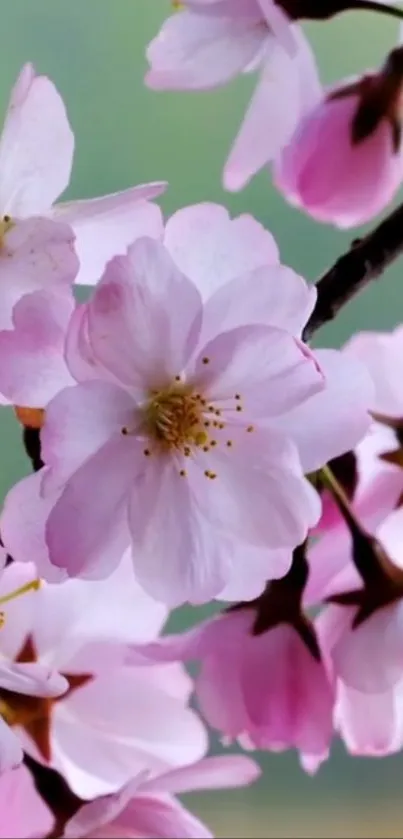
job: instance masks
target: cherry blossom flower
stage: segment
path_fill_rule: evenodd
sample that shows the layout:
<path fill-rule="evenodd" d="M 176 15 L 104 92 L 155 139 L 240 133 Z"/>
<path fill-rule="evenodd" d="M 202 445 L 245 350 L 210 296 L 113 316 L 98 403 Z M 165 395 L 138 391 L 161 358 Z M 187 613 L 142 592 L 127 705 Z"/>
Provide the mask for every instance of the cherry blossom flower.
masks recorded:
<path fill-rule="evenodd" d="M 266 428 L 258 419 L 279 416 L 323 387 L 323 377 L 308 349 L 282 329 L 261 324 L 243 325 L 242 305 L 250 291 L 243 279 L 233 317 L 237 326 L 220 334 L 222 300 L 203 309 L 198 289 L 180 273 L 163 248 L 151 240 L 140 240 L 130 250 L 128 256 L 112 260 L 87 310 L 87 325 L 99 372 L 106 368 L 106 376 L 64 390 L 49 404 L 42 439 L 42 455 L 48 467 L 42 481 L 43 495 L 63 489 L 48 517 L 46 538 L 51 562 L 73 574 L 104 573 L 131 540 L 138 579 L 156 596 L 170 603 L 208 599 L 220 592 L 229 580 L 230 551 L 237 538 L 256 549 L 259 563 L 263 549 L 288 547 L 300 541 L 319 514 L 317 495 L 303 477 L 295 444 L 275 428 Z M 72 496 L 78 490 L 75 479 L 85 478 L 85 506 L 74 501 L 74 526 L 71 526 Z M 85 426 L 80 419 L 80 438 L 70 431 L 77 409 L 88 422 L 88 436 L 82 437 Z M 98 469 L 110 475 L 106 494 L 93 493 L 94 480 L 99 484 Z M 71 440 L 82 442 L 71 460 Z M 11 531 L 3 521 L 3 534 L 7 547 Z M 242 477 L 238 492 L 233 492 L 237 474 Z M 84 515 L 82 525 L 77 520 L 81 508 Z"/>
<path fill-rule="evenodd" d="M 377 215 L 392 199 L 402 181 L 402 157 L 400 115 L 400 105 L 403 73 L 402 48 L 391 53 L 384 68 L 378 73 L 366 74 L 358 80 L 345 80 L 330 90 L 310 112 L 306 113 L 275 165 L 275 182 L 291 203 L 301 207 L 317 220 L 332 223 L 343 229 L 362 224 Z"/>
<path fill-rule="evenodd" d="M 280 751 L 293 747 L 299 750 L 302 764 L 307 771 L 314 772 L 328 755 L 333 729 L 332 717 L 334 702 L 334 694 L 324 666 L 295 628 L 281 620 L 267 631 L 257 634 L 254 629 L 256 616 L 253 608 L 242 608 L 209 620 L 181 635 L 167 636 L 142 648 L 134 647 L 127 660 L 140 663 L 197 659 L 200 663 L 200 672 L 194 685 L 202 713 L 211 726 L 221 732 L 227 742 L 237 739 L 244 747 Z"/>
<path fill-rule="evenodd" d="M 163 665 L 147 671 L 124 664 L 126 645 L 134 640 L 148 641 L 155 636 L 166 616 L 165 607 L 152 601 L 137 587 L 131 572 L 130 561 L 127 557 L 106 583 L 90 583 L 76 580 L 54 585 L 43 584 L 37 592 L 11 601 L 4 606 L 5 622 L 0 635 L 0 652 L 7 657 L 9 678 L 6 682 L 0 677 L 1 714 L 13 727 L 12 739 L 18 746 L 17 735 L 22 746 L 34 759 L 58 770 L 76 794 L 85 799 L 117 790 L 135 774 L 146 769 L 151 777 L 171 767 L 184 765 L 202 757 L 206 748 L 206 735 L 199 718 L 186 706 L 192 684 L 179 665 Z M 63 675 L 64 696 L 54 701 L 31 699 L 38 693 L 30 688 L 36 671 L 47 671 L 55 666 Z M 2 574 L 1 590 L 4 595 L 33 575 L 34 567 L 13 562 Z M 24 687 L 23 678 L 25 670 L 33 674 L 22 699 L 16 692 Z"/>
<path fill-rule="evenodd" d="M 148 87 L 161 90 L 201 90 L 221 86 L 240 74 L 260 70 L 260 78 L 241 128 L 229 156 L 224 172 L 224 186 L 230 190 L 240 190 L 257 171 L 277 155 L 290 138 L 300 118 L 320 98 L 320 88 L 314 59 L 307 41 L 298 27 L 291 24 L 279 5 L 268 0 L 248 0 L 200 2 L 186 0 L 182 8 L 166 20 L 159 34 L 149 45 L 147 53 L 150 68 L 146 76 Z"/>
<path fill-rule="evenodd" d="M 172 794 L 204 789 L 244 786 L 253 782 L 259 774 L 258 766 L 247 757 L 239 756 L 207 758 L 185 768 L 172 770 L 149 781 L 144 773 L 138 776 L 115 794 L 101 798 L 84 805 L 66 826 L 63 836 L 67 839 L 94 839 L 107 835 L 119 835 L 123 832 L 126 837 L 144 837 L 150 839 L 175 839 L 179 836 L 185 839 L 206 839 L 212 835 L 208 829 L 179 803 Z"/>
<path fill-rule="evenodd" d="M 37 839 L 42 836 L 47 836 L 53 828 L 54 820 L 52 815 L 35 788 L 33 779 L 28 769 L 22 765 L 15 770 L 4 772 L 0 777 L 0 839 Z"/>
<path fill-rule="evenodd" d="M 136 187 L 116 194 L 85 201 L 78 201 L 52 206 L 68 185 L 73 161 L 74 138 L 62 99 L 54 85 L 47 77 L 36 74 L 32 64 L 26 64 L 22 69 L 11 94 L 0 143 L 0 238 L 12 246 L 13 239 L 18 236 L 19 221 L 31 219 L 30 226 L 21 226 L 21 235 L 26 230 L 25 239 L 35 232 L 33 217 L 48 216 L 65 224 L 74 230 L 76 251 L 81 262 L 77 281 L 81 283 L 93 282 L 100 276 L 108 259 L 116 254 L 125 252 L 127 246 L 139 235 L 159 236 L 161 232 L 161 215 L 159 209 L 148 201 L 163 192 L 164 184 L 158 183 Z M 51 229 L 49 221 L 45 232 Z"/>
<path fill-rule="evenodd" d="M 111 262 L 90 303 L 76 309 L 67 338 L 67 363 L 79 386 L 64 390 L 49 406 L 42 438 L 42 454 L 47 466 L 40 482 L 32 477 L 10 492 L 2 518 L 2 532 L 9 551 L 20 561 L 32 556 L 32 544 L 36 546 L 35 560 L 42 575 L 48 577 L 49 560 L 72 575 L 99 576 L 108 572 L 131 541 L 137 577 L 153 595 L 173 606 L 186 600 L 199 602 L 218 595 L 228 597 L 256 597 L 267 578 L 283 575 L 289 566 L 290 549 L 303 539 L 319 510 L 317 497 L 300 473 L 311 471 L 357 442 L 369 424 L 370 380 L 360 365 L 334 351 L 319 352 L 317 357 L 326 374 L 326 388 L 315 357 L 299 340 L 316 295 L 292 270 L 279 264 L 277 248 L 270 234 L 248 215 L 233 220 L 217 205 L 201 205 L 180 211 L 168 221 L 163 242 L 175 265 L 161 245 L 146 239 L 135 243 L 128 256 Z M 102 498 L 91 490 L 99 468 L 104 476 L 111 466 L 116 479 Z M 242 487 L 250 465 L 255 489 L 248 485 L 248 503 L 233 492 L 235 470 L 242 473 Z M 80 411 L 80 438 L 88 422 L 86 442 L 73 453 L 70 443 Z M 184 409 L 179 438 L 168 440 L 167 415 L 170 424 Z M 84 490 L 86 505 L 72 500 L 82 480 L 91 482 Z M 261 366 L 265 345 L 280 368 Z M 253 561 L 246 570 L 242 560 L 243 540 Z M 240 397 L 255 381 L 246 408 Z M 271 383 L 266 404 L 259 394 L 267 390 L 266 376 Z M 75 527 L 67 525 L 74 507 Z M 82 527 L 75 518 L 83 513 Z M 215 413 L 225 408 L 225 418 Z M 345 390 L 347 366 L 349 390 Z M 217 354 L 212 364 L 210 349 Z"/>

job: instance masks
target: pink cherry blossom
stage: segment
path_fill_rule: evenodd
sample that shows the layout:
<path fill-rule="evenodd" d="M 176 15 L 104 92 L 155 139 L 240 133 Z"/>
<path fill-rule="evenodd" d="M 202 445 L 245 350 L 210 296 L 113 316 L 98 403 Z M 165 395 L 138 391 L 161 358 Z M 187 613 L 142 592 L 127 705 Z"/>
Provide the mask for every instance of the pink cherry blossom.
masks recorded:
<path fill-rule="evenodd" d="M 375 387 L 374 401 L 371 407 L 373 411 L 388 416 L 399 418 L 403 417 L 403 383 L 399 371 L 397 360 L 403 352 L 403 326 L 399 325 L 394 330 L 387 332 L 365 331 L 355 334 L 345 345 L 344 350 L 349 356 L 360 360 L 367 368 L 373 380 Z"/>
<path fill-rule="evenodd" d="M 128 642 L 144 642 L 154 638 L 166 616 L 165 608 L 151 600 L 134 582 L 130 560 L 126 557 L 112 576 L 103 583 L 90 583 L 76 580 L 52 585 L 43 583 L 38 591 L 4 604 L 5 623 L 0 634 L 0 651 L 10 663 L 23 658 L 36 663 L 7 664 L 9 679 L 4 685 L 9 691 L 23 690 L 24 672 L 44 671 L 55 666 L 64 676 L 65 695 L 52 703 L 14 703 L 13 694 L 2 694 L 6 714 L 14 726 L 12 737 L 17 745 L 16 733 L 25 751 L 38 761 L 46 763 L 61 772 L 74 792 L 82 798 L 90 798 L 117 790 L 135 774 L 147 770 L 151 777 L 171 767 L 184 765 L 202 757 L 206 748 L 206 733 L 200 721 L 187 705 L 192 683 L 179 665 L 164 665 L 145 670 L 124 663 Z M 13 563 L 2 573 L 1 595 L 32 578 L 33 565 Z M 34 693 L 28 680 L 26 693 Z"/>
<path fill-rule="evenodd" d="M 28 769 L 24 765 L 18 768 L 4 773 L 0 776 L 0 839 L 37 839 L 42 836 L 47 836 L 52 830 L 54 821 L 51 813 L 35 789 L 32 777 Z"/>
<path fill-rule="evenodd" d="M 63 836 L 67 839 L 99 839 L 105 835 L 112 836 L 143 837 L 147 839 L 175 839 L 179 836 L 185 839 L 207 839 L 212 836 L 209 830 L 180 804 L 172 794 L 204 789 L 245 786 L 253 782 L 259 776 L 259 769 L 252 759 L 240 756 L 206 758 L 185 768 L 172 770 L 149 781 L 144 773 L 130 782 L 116 794 L 101 798 L 84 805 L 67 824 Z"/>
<path fill-rule="evenodd" d="M 18 225 L 19 220 L 40 216 L 50 216 L 73 228 L 76 239 L 76 249 L 80 262 L 80 271 L 76 281 L 82 283 L 95 282 L 101 274 L 106 263 L 113 255 L 125 252 L 126 248 L 137 236 L 146 235 L 159 237 L 161 230 L 161 215 L 159 209 L 148 201 L 163 192 L 164 184 L 158 183 L 141 186 L 100 198 L 52 206 L 68 185 L 73 161 L 74 138 L 62 99 L 55 86 L 46 76 L 37 76 L 32 64 L 26 64 L 22 69 L 11 94 L 0 143 L 0 217 L 4 226 L 9 218 Z"/>
<path fill-rule="evenodd" d="M 262 589 L 267 578 L 284 575 L 290 564 L 290 549 L 301 540 L 318 512 L 318 499 L 300 474 L 311 471 L 355 444 L 368 427 L 372 385 L 362 365 L 331 350 L 318 355 L 326 373 L 326 387 L 313 354 L 298 341 L 314 304 L 315 292 L 292 270 L 279 264 L 277 248 L 270 234 L 248 215 L 231 220 L 224 208 L 209 204 L 182 209 L 167 222 L 164 241 L 168 253 L 150 240 L 137 241 L 126 258 L 112 261 L 90 303 L 77 309 L 67 336 L 67 363 L 79 386 L 65 390 L 50 404 L 42 439 L 43 455 L 47 467 L 40 482 L 32 477 L 9 493 L 2 519 L 2 533 L 9 550 L 19 561 L 34 558 L 42 574 L 48 578 L 49 560 L 71 574 L 92 577 L 105 575 L 131 542 L 137 576 L 153 595 L 173 605 L 186 600 L 198 602 L 216 596 L 254 598 Z M 188 438 L 169 452 L 154 443 L 152 427 L 143 422 L 159 403 L 150 398 L 150 390 L 159 391 L 164 400 L 190 398 L 202 427 L 185 429 Z M 236 483 L 234 468 L 245 484 L 245 468 L 254 481 L 238 499 L 233 490 Z M 93 482 L 102 485 L 104 475 L 111 470 L 106 494 L 92 493 Z M 239 398 L 246 386 L 249 392 L 247 411 Z M 86 505 L 74 501 L 77 491 L 85 493 Z M 227 428 L 215 412 L 225 408 Z M 243 563 L 244 543 L 248 546 L 249 566 Z M 262 352 L 270 352 L 264 369 Z M 201 396 L 196 406 L 192 389 Z M 208 358 L 212 349 L 216 356 L 214 364 Z M 75 527 L 68 525 L 74 511 Z M 81 432 L 71 431 L 78 421 Z M 343 388 L 348 373 L 348 392 Z M 211 479 L 219 469 L 222 477 Z"/>
<path fill-rule="evenodd" d="M 100 371 L 105 368 L 108 375 L 64 390 L 49 404 L 42 440 L 42 455 L 47 465 L 42 484 L 42 495 L 60 490 L 46 523 L 46 538 L 51 562 L 71 574 L 96 573 L 96 562 L 101 552 L 112 563 L 131 542 L 138 579 L 153 595 L 173 605 L 188 600 L 204 601 L 221 592 L 231 577 L 231 546 L 237 539 L 257 550 L 259 561 L 261 550 L 291 547 L 300 542 L 319 515 L 317 494 L 303 477 L 296 445 L 277 428 L 268 427 L 271 417 L 279 417 L 323 387 L 323 377 L 310 351 L 283 329 L 259 324 L 237 326 L 222 333 L 212 300 L 204 309 L 197 288 L 180 273 L 163 248 L 151 240 L 138 240 L 126 256 L 112 260 L 88 307 L 87 323 L 91 346 Z M 73 431 L 79 416 L 80 434 Z M 6 522 L 4 539 L 11 534 Z"/>
<path fill-rule="evenodd" d="M 240 74 L 260 70 L 260 78 L 238 135 L 231 151 L 224 170 L 224 184 L 227 189 L 240 190 L 256 172 L 277 155 L 290 138 L 299 119 L 320 97 L 320 88 L 314 59 L 307 41 L 298 27 L 290 24 L 280 7 L 271 0 L 213 0 L 209 3 L 186 0 L 184 7 L 166 20 L 157 36 L 148 47 L 147 54 L 150 67 L 145 82 L 154 89 L 202 90 L 221 86 Z"/>
<path fill-rule="evenodd" d="M 362 224 L 377 215 L 392 199 L 402 180 L 402 159 L 401 148 L 394 148 L 392 128 L 386 114 L 367 135 L 358 141 L 354 136 L 354 126 L 361 103 L 360 91 L 351 83 L 351 93 L 343 92 L 349 83 L 345 81 L 327 95 L 308 113 L 303 117 L 294 134 L 275 164 L 275 181 L 278 187 L 291 203 L 302 208 L 317 220 L 334 224 L 343 229 Z"/>
<path fill-rule="evenodd" d="M 184 660 L 195 659 L 200 661 L 201 669 L 195 684 L 198 701 L 203 714 L 210 725 L 222 733 L 227 740 L 238 739 L 244 747 L 282 751 L 288 748 L 296 748 L 300 753 L 302 764 L 307 771 L 314 772 L 327 757 L 333 729 L 332 720 L 334 693 L 324 665 L 313 657 L 312 653 L 294 628 L 284 623 L 258 635 L 253 634 L 252 628 L 255 617 L 253 609 L 246 608 L 227 613 L 204 623 L 181 635 L 169 636 L 142 648 L 134 647 L 129 655 L 129 660 L 135 662 Z"/>

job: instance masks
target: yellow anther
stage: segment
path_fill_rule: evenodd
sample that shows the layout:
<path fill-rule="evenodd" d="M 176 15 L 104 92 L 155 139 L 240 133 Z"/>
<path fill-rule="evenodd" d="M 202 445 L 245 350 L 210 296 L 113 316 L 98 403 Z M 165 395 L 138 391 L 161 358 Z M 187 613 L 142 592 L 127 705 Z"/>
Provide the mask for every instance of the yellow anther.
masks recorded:
<path fill-rule="evenodd" d="M 232 440 L 227 440 L 226 444 L 227 446 L 228 447 L 232 447 L 233 443 Z"/>
<path fill-rule="evenodd" d="M 0 596 L 0 605 L 5 604 L 17 598 L 22 595 L 31 591 L 38 591 L 41 585 L 41 580 L 38 578 L 27 583 L 6 595 Z"/>
<path fill-rule="evenodd" d="M 235 398 L 236 400 L 240 400 L 241 399 L 241 395 L 237 393 L 236 395 L 235 393 Z"/>
<path fill-rule="evenodd" d="M 14 227 L 14 223 L 9 215 L 4 215 L 0 222 L 0 249 L 4 247 L 5 239 L 6 234 Z"/>
<path fill-rule="evenodd" d="M 202 362 L 205 366 L 206 365 L 210 362 L 210 359 L 207 357 L 203 357 Z"/>
<path fill-rule="evenodd" d="M 148 457 L 149 456 L 151 455 L 151 451 L 147 448 L 146 447 L 143 451 L 143 454 Z"/>
<path fill-rule="evenodd" d="M 187 474 L 186 470 L 182 469 L 181 471 L 180 469 L 179 475 L 182 477 L 186 477 L 187 475 Z"/>
<path fill-rule="evenodd" d="M 242 406 L 238 405 L 236 407 L 236 411 L 239 412 L 243 411 L 242 410 Z"/>
<path fill-rule="evenodd" d="M 246 431 L 250 433 L 254 431 L 254 427 L 255 426 L 251 425 L 247 427 Z"/>
<path fill-rule="evenodd" d="M 217 441 L 215 440 L 211 440 L 210 442 L 210 446 L 213 447 L 215 447 L 217 445 Z"/>
<path fill-rule="evenodd" d="M 195 434 L 194 439 L 194 441 L 197 446 L 201 446 L 205 444 L 207 440 L 207 435 L 205 431 L 199 431 Z"/>

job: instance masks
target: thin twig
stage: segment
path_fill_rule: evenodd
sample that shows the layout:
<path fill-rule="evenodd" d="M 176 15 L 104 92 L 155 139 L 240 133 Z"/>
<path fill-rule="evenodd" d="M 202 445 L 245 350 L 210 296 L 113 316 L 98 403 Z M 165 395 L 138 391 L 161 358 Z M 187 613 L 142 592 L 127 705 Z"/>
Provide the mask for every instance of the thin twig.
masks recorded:
<path fill-rule="evenodd" d="M 316 285 L 318 296 L 315 308 L 304 330 L 304 340 L 309 340 L 318 329 L 335 318 L 341 308 L 372 281 L 379 278 L 390 264 L 400 256 L 403 251 L 403 203 L 369 234 L 353 243 L 350 250 L 339 258 L 335 263 L 318 281 Z"/>

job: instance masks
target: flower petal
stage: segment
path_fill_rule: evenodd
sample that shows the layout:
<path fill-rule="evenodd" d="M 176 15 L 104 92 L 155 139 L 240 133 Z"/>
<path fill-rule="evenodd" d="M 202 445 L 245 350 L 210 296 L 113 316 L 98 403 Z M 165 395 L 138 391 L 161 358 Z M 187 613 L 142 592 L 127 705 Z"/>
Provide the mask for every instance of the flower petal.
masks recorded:
<path fill-rule="evenodd" d="M 146 84 L 153 89 L 208 89 L 225 83 L 245 69 L 259 52 L 266 37 L 266 32 L 257 26 L 246 26 L 243 17 L 210 17 L 186 10 L 175 14 L 165 21 L 158 35 L 148 46 L 147 53 L 150 69 L 146 76 Z"/>
<path fill-rule="evenodd" d="M 257 171 L 276 156 L 292 136 L 298 117 L 299 105 L 298 73 L 289 54 L 274 40 L 268 47 L 260 78 L 242 125 L 226 163 L 223 178 L 225 188 L 231 191 L 241 190 Z M 283 106 L 287 101 L 287 108 Z"/>
<path fill-rule="evenodd" d="M 43 459 L 51 468 L 45 476 L 43 485 L 45 493 L 60 487 L 84 461 L 100 450 L 107 441 L 121 432 L 123 427 L 131 426 L 135 409 L 135 404 L 127 392 L 112 383 L 95 380 L 66 388 L 53 399 L 47 408 L 45 423 L 41 433 L 41 453 Z"/>
<path fill-rule="evenodd" d="M 166 224 L 164 243 L 179 269 L 195 283 L 204 300 L 231 280 L 253 271 L 257 268 L 278 265 L 279 261 L 278 248 L 272 235 L 261 224 L 247 213 L 232 219 L 225 207 L 211 203 L 201 203 L 181 209 L 171 216 Z"/>
<path fill-rule="evenodd" d="M 73 382 L 64 359 L 64 341 L 68 323 L 74 307 L 74 299 L 67 289 L 63 295 L 44 291 L 33 292 L 22 297 L 15 306 L 13 312 L 13 329 L 0 331 L 0 391 L 14 404 L 29 407 L 45 407 L 55 394 Z"/>
<path fill-rule="evenodd" d="M 111 573 L 117 566 L 124 551 L 128 547 L 129 541 L 126 516 L 129 491 L 143 465 L 142 449 L 133 438 L 117 436 L 111 439 L 91 457 L 72 475 L 50 513 L 46 527 L 46 537 L 51 563 L 66 570 L 69 576 L 83 576 L 88 579 L 100 579 Z"/>
<path fill-rule="evenodd" d="M 143 783 L 141 788 L 148 791 L 163 792 L 173 794 L 181 794 L 192 791 L 244 786 L 253 782 L 259 777 L 261 770 L 257 763 L 248 757 L 240 755 L 226 755 L 205 758 L 195 763 L 185 767 L 171 770 L 164 775 Z"/>
<path fill-rule="evenodd" d="M 133 388 L 139 388 L 142 395 L 154 386 L 161 387 L 182 371 L 195 345 L 198 335 L 201 316 L 201 300 L 196 287 L 179 272 L 166 250 L 160 243 L 145 238 L 139 240 L 130 248 L 126 257 L 117 257 L 110 262 L 89 306 L 88 324 L 90 341 L 95 357 L 122 383 Z"/>
<path fill-rule="evenodd" d="M 133 548 L 133 557 L 137 579 L 150 595 L 172 607 L 188 601 L 195 603 L 206 602 L 219 593 L 225 585 L 230 558 L 221 548 L 215 533 L 211 530 L 209 522 L 199 511 L 192 497 L 192 486 L 187 478 L 180 475 L 181 466 L 168 459 L 164 461 L 157 456 L 148 458 L 146 471 L 132 491 L 130 507 L 130 526 Z"/>
<path fill-rule="evenodd" d="M 263 325 L 241 326 L 219 335 L 202 348 L 195 362 L 192 378 L 208 399 L 222 412 L 223 420 L 236 418 L 247 423 L 259 418 L 267 419 L 281 415 L 323 389 L 324 385 L 323 377 L 314 356 L 306 346 L 283 330 Z M 236 393 L 241 397 L 236 407 Z M 241 409 L 239 415 L 235 411 Z"/>
<path fill-rule="evenodd" d="M 56 697 L 66 692 L 68 688 L 68 682 L 63 676 L 47 667 L 37 663 L 23 663 L 5 662 L 0 661 L 0 685 L 2 689 L 30 696 Z"/>
<path fill-rule="evenodd" d="M 129 245 L 142 236 L 146 236 L 158 239 L 162 236 L 163 224 L 161 211 L 157 205 L 151 203 L 151 199 L 161 194 L 165 188 L 165 183 L 156 183 L 130 188 L 118 193 L 92 199 L 59 204 L 53 210 L 53 218 L 63 221 L 72 227 L 76 236 L 75 248 L 80 262 L 80 269 L 75 282 L 82 284 L 95 284 L 101 276 L 107 263 L 112 257 L 125 253 Z"/>
<path fill-rule="evenodd" d="M 19 563 L 34 562 L 38 573 L 44 579 L 56 582 L 66 577 L 66 573 L 50 564 L 45 537 L 45 523 L 55 501 L 53 496 L 43 499 L 41 492 L 41 486 L 43 478 L 44 470 L 40 471 L 21 480 L 10 490 L 6 497 L 0 521 L 2 538 L 4 545 L 11 556 Z"/>
<path fill-rule="evenodd" d="M 12 92 L 0 144 L 0 204 L 2 213 L 22 218 L 47 212 L 56 198 L 62 193 L 69 183 L 74 147 L 74 137 L 69 124 L 63 100 L 52 82 L 46 76 L 36 76 L 32 65 L 26 64 L 22 69 Z"/>
<path fill-rule="evenodd" d="M 370 425 L 371 420 L 369 412 L 373 402 L 374 389 L 369 375 L 363 365 L 357 360 L 336 350 L 317 350 L 315 355 L 325 375 L 325 386 L 308 400 L 297 405 L 286 414 L 273 423 L 284 433 L 288 433 L 297 444 L 303 468 L 305 473 L 311 472 L 323 466 L 328 460 L 344 453 L 354 447 L 364 436 Z"/>
<path fill-rule="evenodd" d="M 244 274 L 220 287 L 208 300 L 204 308 L 202 334 L 199 342 L 207 342 L 220 333 L 242 326 L 257 324 L 263 324 L 279 328 L 296 336 L 300 335 L 315 304 L 316 298 L 316 291 L 314 286 L 309 287 L 305 281 L 291 269 L 281 265 L 261 267 Z"/>
<path fill-rule="evenodd" d="M 2 717 L 0 717 L 0 775 L 7 770 L 13 769 L 21 764 L 23 757 L 23 751 L 17 736 L 12 730 L 4 721 Z"/>
<path fill-rule="evenodd" d="M 6 329 L 12 327 L 12 311 L 14 306 L 23 295 L 41 289 L 58 292 L 70 287 L 78 270 L 78 260 L 74 250 L 74 236 L 71 228 L 66 225 L 42 218 L 33 218 L 22 221 L 17 221 L 6 234 L 3 246 L 0 250 L 0 298 L 1 302 L 0 319 L 0 329 Z"/>
<path fill-rule="evenodd" d="M 200 510 L 210 524 L 244 543 L 267 549 L 293 548 L 305 539 L 307 531 L 319 518 L 321 507 L 319 497 L 310 484 L 302 475 L 297 452 L 291 441 L 275 432 L 260 429 L 251 434 L 246 434 L 243 429 L 235 436 L 235 429 L 230 429 L 235 444 L 229 449 L 219 446 L 205 455 L 201 452 L 189 459 L 188 470 L 193 492 Z M 206 477 L 207 470 L 217 475 L 215 481 Z"/>

